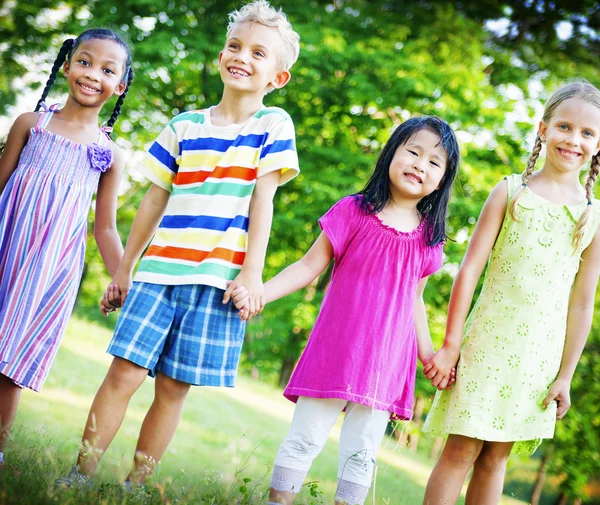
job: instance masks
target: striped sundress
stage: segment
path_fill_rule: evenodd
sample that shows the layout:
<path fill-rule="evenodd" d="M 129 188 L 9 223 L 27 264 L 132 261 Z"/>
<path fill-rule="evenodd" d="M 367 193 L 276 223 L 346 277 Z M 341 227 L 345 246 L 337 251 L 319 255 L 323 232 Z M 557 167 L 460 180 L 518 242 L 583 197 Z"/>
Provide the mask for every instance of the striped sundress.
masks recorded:
<path fill-rule="evenodd" d="M 83 269 L 87 234 L 87 220 L 93 194 L 97 188 L 100 176 L 112 163 L 112 150 L 106 145 L 110 142 L 103 131 L 99 129 L 99 142 L 89 145 L 79 144 L 45 129 L 55 109 L 51 108 L 41 113 L 39 119 L 22 151 L 18 165 L 0 196 L 0 372 L 19 386 L 39 391 L 45 381 L 74 306 Z"/>

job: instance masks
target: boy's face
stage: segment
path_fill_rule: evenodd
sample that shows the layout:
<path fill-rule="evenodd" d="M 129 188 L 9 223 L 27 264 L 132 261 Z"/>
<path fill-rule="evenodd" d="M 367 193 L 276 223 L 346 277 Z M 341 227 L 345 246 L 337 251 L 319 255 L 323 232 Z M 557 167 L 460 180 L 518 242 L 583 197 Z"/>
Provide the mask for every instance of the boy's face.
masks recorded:
<path fill-rule="evenodd" d="M 280 54 L 282 41 L 277 28 L 265 26 L 259 23 L 251 23 L 247 22 L 240 25 L 233 30 L 219 56 L 219 68 L 221 77 L 225 86 L 242 93 L 259 93 L 263 95 L 273 88 L 281 88 L 290 80 L 290 71 L 282 70 L 279 64 Z"/>

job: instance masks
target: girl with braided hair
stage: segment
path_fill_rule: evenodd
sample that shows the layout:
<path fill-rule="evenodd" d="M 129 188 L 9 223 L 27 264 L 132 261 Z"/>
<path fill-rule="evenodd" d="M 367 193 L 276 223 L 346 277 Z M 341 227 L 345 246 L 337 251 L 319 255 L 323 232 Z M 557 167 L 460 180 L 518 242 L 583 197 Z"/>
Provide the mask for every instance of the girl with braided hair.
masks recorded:
<path fill-rule="evenodd" d="M 18 117 L 12 127 L 0 159 L 0 466 L 3 461 L 3 450 L 16 412 L 21 391 L 24 386 L 39 392 L 47 376 L 74 305 L 83 269 L 87 231 L 87 220 L 93 193 L 97 191 L 94 234 L 100 252 L 111 277 L 116 272 L 123 250 L 116 228 L 117 195 L 124 163 L 123 153 L 110 140 L 108 132 L 117 119 L 133 76 L 130 47 L 119 35 L 107 29 L 92 29 L 84 32 L 75 39 L 68 39 L 63 44 L 35 112 L 25 113 Z M 44 102 L 61 67 L 68 81 L 69 95 L 63 108 L 47 107 Z M 98 116 L 103 105 L 114 95 L 119 96 L 106 128 L 98 128 Z"/>
<path fill-rule="evenodd" d="M 508 176 L 493 189 L 482 211 L 452 290 L 444 345 L 422 370 L 438 389 L 446 386 L 440 377 L 458 362 L 455 385 L 451 391 L 438 391 L 423 430 L 449 436 L 442 454 L 429 480 L 424 501 L 427 505 L 454 504 L 458 498 L 465 478 L 472 466 L 473 470 L 466 497 L 466 505 L 494 505 L 500 502 L 507 460 L 511 451 L 532 454 L 543 438 L 553 438 L 556 419 L 561 419 L 570 407 L 570 384 L 591 327 L 595 295 L 600 269 L 600 202 L 594 199 L 593 187 L 600 169 L 600 90 L 586 82 L 575 82 L 560 88 L 548 98 L 526 171 L 521 175 Z M 465 325 L 475 288 L 489 256 L 489 261 L 481 293 Z M 542 169 L 535 171 L 536 162 L 545 143 L 546 157 Z M 584 187 L 580 182 L 580 171 L 590 163 Z"/>

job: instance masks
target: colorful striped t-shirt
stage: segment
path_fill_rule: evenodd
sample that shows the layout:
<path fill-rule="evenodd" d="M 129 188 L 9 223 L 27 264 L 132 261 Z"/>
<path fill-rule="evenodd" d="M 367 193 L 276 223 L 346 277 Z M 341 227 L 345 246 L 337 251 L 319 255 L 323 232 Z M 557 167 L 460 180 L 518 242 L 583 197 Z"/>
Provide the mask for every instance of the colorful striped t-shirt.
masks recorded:
<path fill-rule="evenodd" d="M 152 144 L 138 168 L 153 183 L 171 192 L 162 221 L 137 270 L 134 280 L 164 285 L 203 284 L 225 289 L 227 281 L 235 278 L 242 266 L 246 253 L 249 210 L 251 198 L 257 178 L 276 170 L 281 170 L 280 185 L 286 182 L 299 173 L 293 122 L 289 115 L 281 108 L 267 107 L 261 109 L 242 125 L 215 126 L 211 124 L 210 109 L 183 113 L 175 117 Z"/>

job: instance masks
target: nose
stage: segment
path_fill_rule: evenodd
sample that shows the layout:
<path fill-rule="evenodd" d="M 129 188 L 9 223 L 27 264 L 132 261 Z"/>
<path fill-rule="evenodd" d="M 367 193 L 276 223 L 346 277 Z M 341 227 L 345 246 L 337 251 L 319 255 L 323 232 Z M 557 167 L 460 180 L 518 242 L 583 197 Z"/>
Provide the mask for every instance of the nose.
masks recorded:
<path fill-rule="evenodd" d="M 423 172 L 425 171 L 426 160 L 422 157 L 420 157 L 414 161 L 413 165 L 416 171 Z"/>
<path fill-rule="evenodd" d="M 99 72 L 100 71 L 95 68 L 91 66 L 86 68 L 86 72 L 85 70 L 84 76 L 90 80 L 97 81 L 95 82 L 100 82 Z"/>
<path fill-rule="evenodd" d="M 580 142 L 579 136 L 576 131 L 575 133 L 574 131 L 569 135 L 568 135 L 566 139 L 566 143 L 572 146 L 578 146 Z"/>
<path fill-rule="evenodd" d="M 239 62 L 242 63 L 247 63 L 249 60 L 249 55 L 248 50 L 244 49 L 243 49 L 236 53 L 234 60 Z"/>

